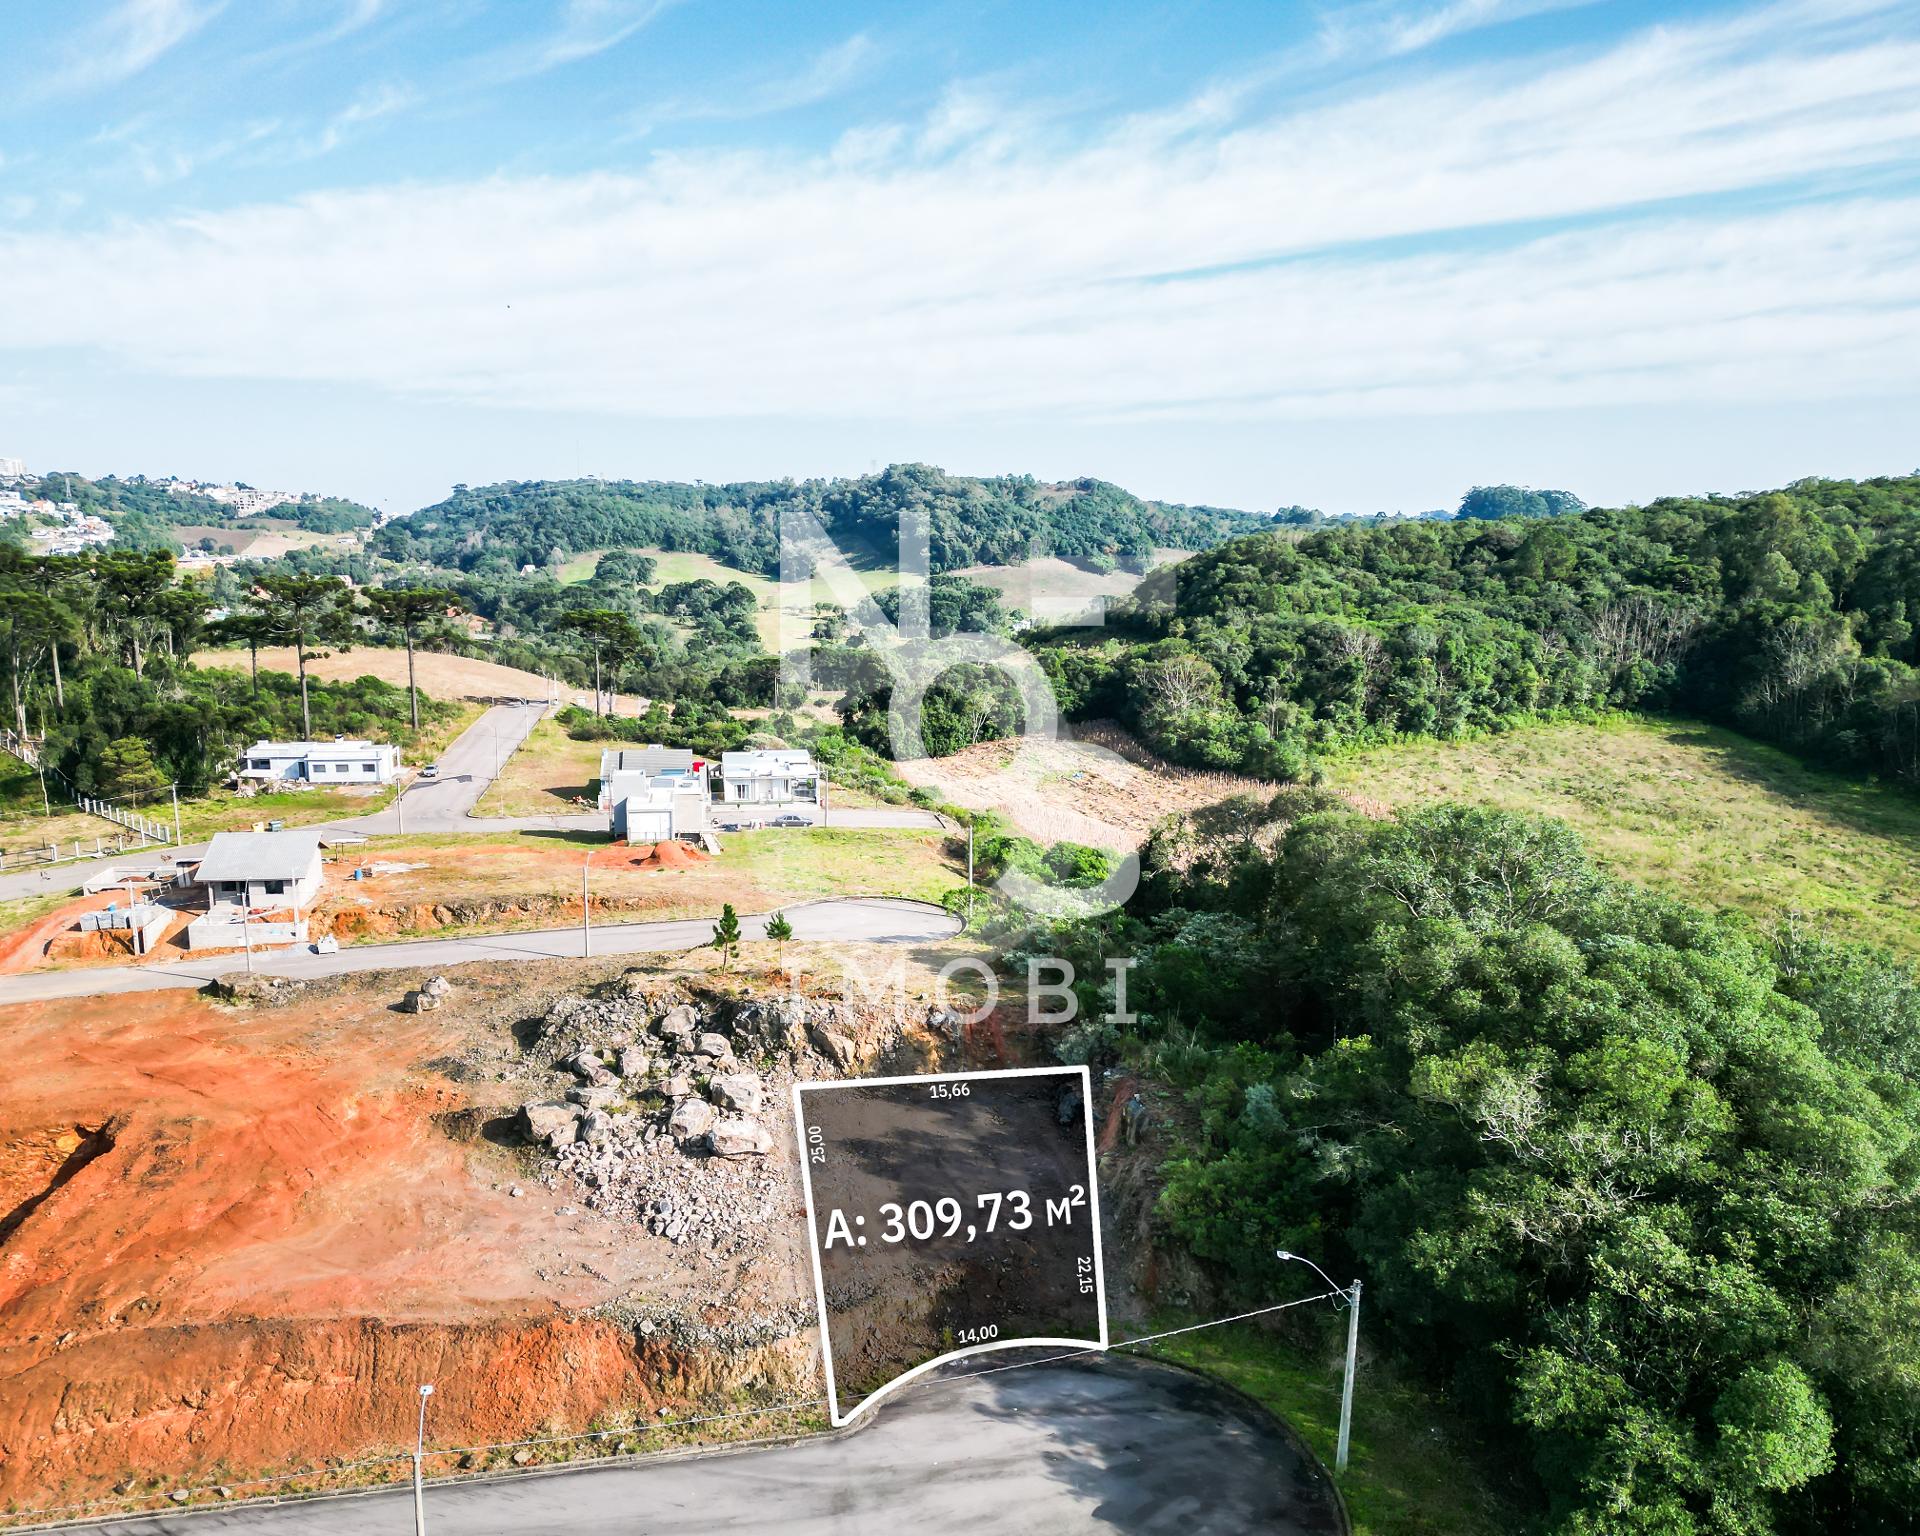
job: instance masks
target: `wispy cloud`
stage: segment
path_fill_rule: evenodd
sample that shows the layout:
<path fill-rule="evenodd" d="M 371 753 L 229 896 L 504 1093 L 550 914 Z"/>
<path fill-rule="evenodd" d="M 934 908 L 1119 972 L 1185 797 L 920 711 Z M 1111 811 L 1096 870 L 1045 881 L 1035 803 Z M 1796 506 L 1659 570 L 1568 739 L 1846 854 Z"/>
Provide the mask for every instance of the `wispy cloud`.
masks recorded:
<path fill-rule="evenodd" d="M 857 33 L 817 53 L 794 72 L 732 82 L 703 95 L 674 98 L 651 107 L 634 116 L 634 131 L 643 133 L 662 123 L 692 121 L 743 121 L 794 110 L 840 96 L 870 72 L 882 51 L 867 33 Z"/>
<path fill-rule="evenodd" d="M 433 397 L 666 418 L 831 414 L 949 421 L 961 416 L 1350 415 L 1920 390 L 1920 197 L 1839 195 L 1864 173 L 1908 173 L 1920 160 L 1920 36 L 1883 26 L 1867 37 L 1808 2 L 1695 27 L 1652 29 L 1605 51 L 1433 72 L 1309 108 L 1193 110 L 1178 132 L 1144 132 L 1129 118 L 1087 138 L 1012 133 L 991 97 L 956 95 L 918 133 L 874 135 L 838 155 L 658 155 L 643 174 L 524 178 L 314 194 L 293 202 L 103 230 L 0 235 L 0 283 L 15 317 L 1 346 L 94 346 L 157 373 L 341 382 Z"/>
<path fill-rule="evenodd" d="M 538 72 L 576 62 L 613 48 L 646 26 L 672 4 L 674 0 L 565 0 L 559 26 L 542 40 L 534 43 L 525 58 L 526 72 Z"/>
<path fill-rule="evenodd" d="M 70 39 L 63 59 L 44 80 L 43 93 L 51 95 L 98 88 L 133 77 L 198 31 L 224 8 L 225 0 L 121 0 L 108 13 Z"/>
<path fill-rule="evenodd" d="M 1325 52 L 1333 58 L 1359 54 L 1393 57 L 1428 48 L 1454 36 L 1548 12 L 1583 7 L 1598 0 L 1443 0 L 1439 4 L 1408 5 L 1399 0 L 1377 0 L 1328 13 L 1321 19 L 1320 42 Z"/>

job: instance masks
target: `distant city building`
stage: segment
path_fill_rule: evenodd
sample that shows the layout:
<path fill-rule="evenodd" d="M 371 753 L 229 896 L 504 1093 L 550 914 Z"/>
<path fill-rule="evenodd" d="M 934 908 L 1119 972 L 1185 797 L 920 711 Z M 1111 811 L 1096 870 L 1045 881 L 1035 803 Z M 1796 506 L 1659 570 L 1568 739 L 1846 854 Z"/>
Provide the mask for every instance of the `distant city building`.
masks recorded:
<path fill-rule="evenodd" d="M 236 776 L 256 781 L 305 780 L 317 786 L 390 783 L 397 777 L 400 765 L 398 751 L 394 745 L 361 740 L 271 742 L 262 740 L 250 747 L 242 758 Z"/>
<path fill-rule="evenodd" d="M 13 457 L 0 457 L 0 478 L 22 478 L 26 476 L 27 470 L 26 462 L 22 459 Z"/>

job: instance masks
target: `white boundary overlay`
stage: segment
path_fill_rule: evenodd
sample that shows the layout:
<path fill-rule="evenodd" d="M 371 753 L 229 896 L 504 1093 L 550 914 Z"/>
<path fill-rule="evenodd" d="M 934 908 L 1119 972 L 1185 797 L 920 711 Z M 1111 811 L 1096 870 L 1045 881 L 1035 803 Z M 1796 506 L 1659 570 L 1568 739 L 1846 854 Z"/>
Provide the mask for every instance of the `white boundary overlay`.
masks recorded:
<path fill-rule="evenodd" d="M 844 1427 L 888 1395 L 942 1364 L 977 1354 L 1042 1345 L 1058 1345 L 1105 1352 L 1110 1346 L 1105 1283 L 1090 1067 L 1082 1065 L 922 1074 L 793 1084 L 793 1102 L 805 1200 L 809 1246 L 819 1321 L 830 1421 L 834 1428 Z M 811 1173 L 803 1095 L 807 1092 L 980 1080 L 1077 1076 L 1081 1082 L 1099 1339 L 1033 1336 L 997 1340 L 947 1351 L 907 1370 L 842 1414 L 835 1375 Z"/>

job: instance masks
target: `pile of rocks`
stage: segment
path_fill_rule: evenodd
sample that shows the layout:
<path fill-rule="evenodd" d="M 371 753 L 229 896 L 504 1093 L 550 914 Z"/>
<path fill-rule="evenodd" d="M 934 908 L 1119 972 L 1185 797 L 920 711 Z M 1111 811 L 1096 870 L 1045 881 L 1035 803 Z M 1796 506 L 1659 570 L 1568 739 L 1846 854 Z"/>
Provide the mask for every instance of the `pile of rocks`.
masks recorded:
<path fill-rule="evenodd" d="M 793 1180 L 781 1161 L 769 1159 L 776 1142 L 764 1119 L 793 1083 L 793 1066 L 767 1051 L 764 1034 L 748 1034 L 761 1070 L 742 1062 L 731 1019 L 711 1010 L 707 1019 L 684 997 L 626 997 L 606 999 L 562 998 L 541 1022 L 527 1054 L 572 1081 L 560 1096 L 524 1103 L 516 1120 L 521 1136 L 556 1153 L 559 1171 L 584 1186 L 586 1206 L 631 1217 L 656 1234 L 678 1243 L 698 1242 L 726 1254 L 763 1240 L 767 1228 L 794 1200 Z"/>

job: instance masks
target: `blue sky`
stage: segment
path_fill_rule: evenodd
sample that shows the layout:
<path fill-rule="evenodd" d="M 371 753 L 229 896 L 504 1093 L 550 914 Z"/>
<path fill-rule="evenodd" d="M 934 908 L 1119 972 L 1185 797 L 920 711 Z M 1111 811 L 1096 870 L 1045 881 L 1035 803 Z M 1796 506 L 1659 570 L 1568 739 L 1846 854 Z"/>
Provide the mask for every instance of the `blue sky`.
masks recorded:
<path fill-rule="evenodd" d="M 1354 4 L 723 4 L 716 0 L 6 0 L 0 22 L 0 450 L 43 468 L 185 474 L 343 492 L 404 509 L 462 482 L 584 473 L 717 479 L 861 472 L 888 460 L 927 459 L 960 471 L 1098 475 L 1171 499 L 1356 511 L 1448 505 L 1472 482 L 1517 479 L 1607 501 L 1920 466 L 1920 7 L 1877 0 L 1668 5 L 1537 0 L 1367 0 Z"/>

